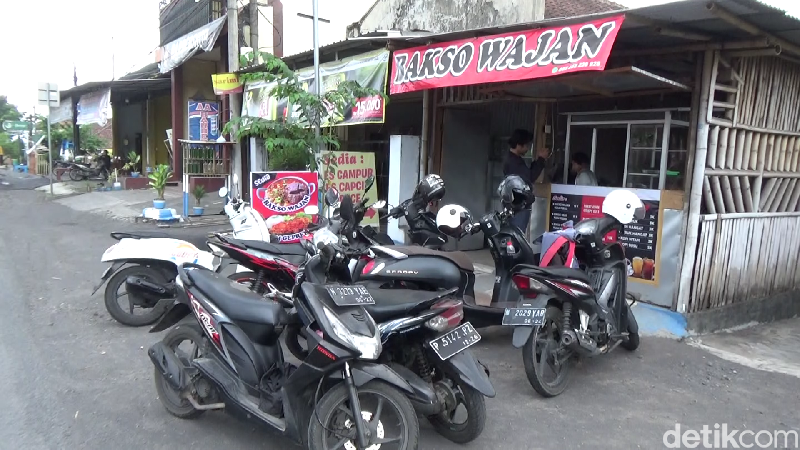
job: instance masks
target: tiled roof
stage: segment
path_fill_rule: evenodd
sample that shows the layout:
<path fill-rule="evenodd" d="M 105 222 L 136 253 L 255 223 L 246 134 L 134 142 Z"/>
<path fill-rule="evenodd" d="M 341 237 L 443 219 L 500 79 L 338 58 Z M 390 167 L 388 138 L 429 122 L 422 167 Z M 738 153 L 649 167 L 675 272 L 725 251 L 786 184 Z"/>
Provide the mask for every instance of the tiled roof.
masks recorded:
<path fill-rule="evenodd" d="M 545 19 L 564 18 L 611 11 L 625 9 L 622 5 L 606 0 L 545 0 Z"/>

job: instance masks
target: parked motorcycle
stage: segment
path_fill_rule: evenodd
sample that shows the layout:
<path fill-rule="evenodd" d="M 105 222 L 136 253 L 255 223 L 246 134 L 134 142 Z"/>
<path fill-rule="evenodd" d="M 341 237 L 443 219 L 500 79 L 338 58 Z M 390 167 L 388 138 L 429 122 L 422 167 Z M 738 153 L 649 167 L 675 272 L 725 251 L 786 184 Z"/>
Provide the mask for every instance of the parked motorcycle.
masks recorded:
<path fill-rule="evenodd" d="M 109 172 L 102 164 L 98 162 L 99 166 L 91 167 L 75 163 L 71 165 L 68 175 L 71 181 L 80 181 L 89 179 L 94 180 L 104 181 L 108 180 Z"/>
<path fill-rule="evenodd" d="M 409 379 L 410 373 L 419 377 L 435 390 L 438 401 L 429 405 L 414 405 L 418 412 L 427 417 L 437 432 L 451 441 L 464 444 L 473 441 L 482 433 L 485 423 L 485 397 L 494 398 L 495 391 L 489 379 L 489 374 L 468 349 L 480 340 L 480 333 L 468 322 L 463 322 L 463 300 L 455 295 L 458 289 L 431 291 L 384 289 L 372 287 L 368 284 L 350 288 L 374 299 L 375 304 L 364 307 L 379 324 L 384 350 L 379 360 L 389 365 Z M 341 200 L 340 217 L 346 225 L 342 232 L 347 236 L 359 222 L 350 197 L 346 196 Z M 352 262 L 370 256 L 374 250 L 357 244 L 347 255 Z M 456 415 L 462 405 L 467 418 Z"/>
<path fill-rule="evenodd" d="M 160 400 L 169 413 L 181 418 L 195 418 L 207 410 L 233 407 L 309 449 L 338 448 L 357 448 L 363 450 L 392 444 L 400 449 L 418 449 L 419 423 L 410 399 L 419 404 L 437 403 L 436 391 L 413 373 L 400 373 L 387 365 L 377 362 L 382 350 L 380 329 L 364 308 L 370 301 L 358 292 L 341 285 L 325 285 L 309 282 L 304 274 L 315 272 L 322 279 L 347 277 L 346 260 L 339 249 L 324 245 L 299 274 L 291 301 L 296 309 L 288 312 L 279 304 L 266 302 L 257 294 L 239 290 L 228 280 L 210 271 L 188 265 L 179 269 L 179 282 L 187 295 L 179 299 L 152 332 L 160 331 L 176 324 L 192 312 L 197 323 L 176 326 L 148 352 L 155 367 L 155 381 Z M 287 324 L 299 321 L 302 316 L 306 319 L 311 351 L 298 367 L 284 362 L 279 336 Z M 177 348 L 185 341 L 191 341 L 199 349 L 188 357 Z"/>
<path fill-rule="evenodd" d="M 585 270 L 568 267 L 541 267 L 525 264 L 516 265 L 510 272 L 510 277 L 521 294 L 517 307 L 506 310 L 504 324 L 515 326 L 512 345 L 523 348 L 523 361 L 529 382 L 538 393 L 545 397 L 553 397 L 563 392 L 569 383 L 573 361 L 580 357 L 593 357 L 608 353 L 619 345 L 632 352 L 639 347 L 638 325 L 627 301 L 628 266 L 623 245 L 617 241 L 605 243 L 603 238 L 613 231 L 621 233 L 625 225 L 644 218 L 646 209 L 640 199 L 631 191 L 615 190 L 608 194 L 602 205 L 603 217 L 583 220 L 575 225 L 573 238 L 568 241 L 568 254 L 574 254 Z M 553 373 L 553 379 L 548 381 L 545 372 L 549 368 Z"/>

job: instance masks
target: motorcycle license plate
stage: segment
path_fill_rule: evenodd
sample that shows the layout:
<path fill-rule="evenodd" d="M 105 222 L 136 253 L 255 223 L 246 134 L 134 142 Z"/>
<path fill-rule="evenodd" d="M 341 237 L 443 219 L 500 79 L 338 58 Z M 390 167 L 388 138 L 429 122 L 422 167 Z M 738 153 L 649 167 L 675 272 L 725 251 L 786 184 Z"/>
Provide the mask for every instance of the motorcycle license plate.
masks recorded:
<path fill-rule="evenodd" d="M 480 334 L 475 329 L 469 322 L 467 322 L 437 338 L 428 342 L 431 347 L 442 360 L 446 360 L 479 342 L 481 338 Z"/>
<path fill-rule="evenodd" d="M 325 287 L 334 302 L 337 306 L 352 306 L 371 305 L 375 304 L 375 301 L 368 290 L 364 286 L 358 285 L 343 286 L 341 285 L 327 285 Z"/>
<path fill-rule="evenodd" d="M 501 323 L 506 326 L 540 326 L 544 325 L 546 308 L 506 308 Z"/>

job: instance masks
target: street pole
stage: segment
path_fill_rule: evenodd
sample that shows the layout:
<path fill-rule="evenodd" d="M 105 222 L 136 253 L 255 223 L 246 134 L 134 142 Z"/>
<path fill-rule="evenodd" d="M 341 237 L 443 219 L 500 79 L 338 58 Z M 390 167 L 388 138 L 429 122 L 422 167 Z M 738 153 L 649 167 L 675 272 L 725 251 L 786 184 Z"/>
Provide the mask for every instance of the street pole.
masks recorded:
<path fill-rule="evenodd" d="M 52 153 L 51 130 L 51 120 L 50 120 L 52 109 L 48 104 L 47 127 L 48 153 L 49 168 L 50 172 L 48 175 L 50 188 L 50 193 L 52 198 L 54 196 L 53 187 L 53 168 Z M 50 85 L 48 82 L 48 95 L 50 91 Z"/>
<path fill-rule="evenodd" d="M 257 65 L 258 61 L 257 59 L 259 55 L 258 51 L 259 49 L 259 29 L 258 25 L 259 19 L 259 11 L 258 0 L 250 0 L 250 46 L 253 50 L 253 54 Z"/>
<path fill-rule="evenodd" d="M 240 55 L 239 44 L 238 11 L 238 4 L 237 0 L 227 0 L 227 16 L 228 38 L 228 69 L 229 73 L 236 73 L 239 69 L 239 59 Z M 232 161 L 237 163 L 232 165 L 233 174 L 242 172 L 241 167 L 241 146 L 236 135 L 237 130 L 235 126 L 231 131 L 231 140 L 234 142 L 233 147 Z M 241 111 L 238 95 L 234 93 L 229 95 L 229 103 L 231 119 L 239 118 Z"/>
<path fill-rule="evenodd" d="M 319 23 L 318 0 L 312 0 L 313 10 L 312 12 L 313 16 L 312 20 L 313 24 L 313 45 L 314 67 L 314 77 L 315 94 L 319 99 L 321 96 L 321 85 L 322 81 L 320 75 L 319 48 Z M 315 159 L 320 180 L 325 180 L 322 164 L 322 146 L 320 142 L 321 132 L 321 125 L 322 117 L 321 115 L 315 119 L 315 135 L 318 145 L 315 154 Z M 322 189 L 317 189 L 320 200 L 322 197 Z"/>

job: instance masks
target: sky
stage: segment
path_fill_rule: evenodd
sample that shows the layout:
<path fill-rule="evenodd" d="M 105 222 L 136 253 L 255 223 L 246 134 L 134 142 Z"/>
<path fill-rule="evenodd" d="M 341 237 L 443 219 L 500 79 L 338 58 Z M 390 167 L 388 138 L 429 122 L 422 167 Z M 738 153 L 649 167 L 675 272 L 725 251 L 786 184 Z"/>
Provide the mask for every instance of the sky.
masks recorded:
<path fill-rule="evenodd" d="M 5 43 L 1 53 L 4 68 L 0 72 L 0 95 L 5 95 L 23 111 L 32 112 L 36 103 L 38 82 L 56 83 L 61 90 L 73 87 L 73 64 L 77 71 L 79 85 L 91 81 L 104 81 L 154 62 L 153 51 L 159 43 L 158 22 L 158 0 L 45 0 L 27 1 L 2 0 L 4 13 L 0 18 L 0 27 Z M 353 10 L 353 3 L 368 5 L 372 0 L 320 0 L 321 10 L 331 11 L 330 4 L 322 7 L 322 3 L 339 3 L 348 8 L 331 8 L 344 14 Z M 800 0 L 765 0 L 765 2 L 800 16 Z M 665 3 L 670 0 L 615 0 L 625 6 L 634 7 Z M 349 18 L 325 17 L 331 20 L 347 23 Z M 310 0 L 289 0 L 293 2 L 310 2 Z"/>

